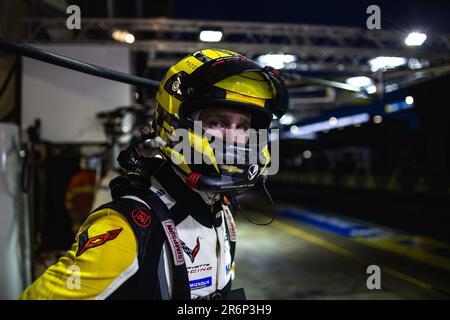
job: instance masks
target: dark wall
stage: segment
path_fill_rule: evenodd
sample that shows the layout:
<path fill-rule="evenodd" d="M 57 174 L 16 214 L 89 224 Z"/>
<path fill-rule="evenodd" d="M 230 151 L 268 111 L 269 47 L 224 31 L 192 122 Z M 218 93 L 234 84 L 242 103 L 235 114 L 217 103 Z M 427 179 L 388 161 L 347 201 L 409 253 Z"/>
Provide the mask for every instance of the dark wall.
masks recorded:
<path fill-rule="evenodd" d="M 450 148 L 450 119 L 448 115 L 450 107 L 450 75 L 413 86 L 409 90 L 410 95 L 414 97 L 416 111 L 421 121 L 424 138 L 423 151 L 427 165 L 427 174 L 431 184 L 436 187 L 441 187 L 448 186 L 450 178 L 449 174 L 450 156 L 449 158 Z"/>

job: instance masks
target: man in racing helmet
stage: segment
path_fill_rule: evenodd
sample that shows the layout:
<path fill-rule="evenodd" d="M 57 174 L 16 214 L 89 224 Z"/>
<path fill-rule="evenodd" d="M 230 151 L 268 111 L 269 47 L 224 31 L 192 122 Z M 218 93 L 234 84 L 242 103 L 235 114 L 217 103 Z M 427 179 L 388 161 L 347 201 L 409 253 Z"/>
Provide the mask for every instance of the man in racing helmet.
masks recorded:
<path fill-rule="evenodd" d="M 133 156 L 121 161 L 128 173 L 110 183 L 113 201 L 94 210 L 80 229 L 71 250 L 31 285 L 22 295 L 21 299 L 244 299 L 243 289 L 230 290 L 234 271 L 234 258 L 236 242 L 236 230 L 230 198 L 249 189 L 262 177 L 271 157 L 267 145 L 255 149 L 248 131 L 268 129 L 274 114 L 280 118 L 287 106 L 287 92 L 275 69 L 262 67 L 240 54 L 228 50 L 206 49 L 195 53 L 183 59 L 169 69 L 158 88 L 155 113 L 151 123 L 153 137 L 160 144 L 161 157 L 143 159 Z M 191 161 L 200 154 L 200 161 Z M 257 157 L 250 156 L 256 149 Z"/>

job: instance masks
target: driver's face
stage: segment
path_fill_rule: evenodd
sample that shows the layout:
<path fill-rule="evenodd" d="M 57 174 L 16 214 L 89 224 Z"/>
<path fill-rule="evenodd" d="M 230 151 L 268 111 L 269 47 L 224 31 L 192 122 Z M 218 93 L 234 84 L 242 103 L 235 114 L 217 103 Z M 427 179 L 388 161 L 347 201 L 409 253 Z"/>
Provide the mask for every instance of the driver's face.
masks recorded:
<path fill-rule="evenodd" d="M 209 134 L 225 139 L 240 143 L 245 143 L 248 138 L 248 129 L 250 129 L 251 121 L 250 115 L 244 112 L 226 108 L 218 107 L 212 107 L 201 111 L 198 121 L 202 121 L 202 128 Z"/>

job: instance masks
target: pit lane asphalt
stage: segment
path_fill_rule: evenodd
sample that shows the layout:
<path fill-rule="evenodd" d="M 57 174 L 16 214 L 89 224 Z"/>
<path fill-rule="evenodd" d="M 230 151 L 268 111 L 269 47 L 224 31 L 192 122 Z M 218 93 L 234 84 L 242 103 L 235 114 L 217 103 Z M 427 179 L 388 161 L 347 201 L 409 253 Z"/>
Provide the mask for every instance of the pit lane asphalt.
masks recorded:
<path fill-rule="evenodd" d="M 245 219 L 244 215 L 260 222 L 270 220 L 270 217 L 259 214 L 257 210 L 251 209 L 239 214 L 236 218 L 238 242 L 236 254 L 236 277 L 232 288 L 244 287 L 248 299 L 264 300 L 295 299 L 336 299 L 340 300 L 361 299 L 450 299 L 450 271 L 444 266 L 430 263 L 420 255 L 404 254 L 410 251 L 394 250 L 383 242 L 379 245 L 373 245 L 364 239 L 346 237 L 298 220 L 280 216 L 269 226 L 256 226 Z M 378 265 L 381 270 L 381 289 L 368 290 L 367 283 L 369 275 L 366 268 L 371 265 Z M 277 206 L 278 211 L 287 206 L 294 210 L 305 210 L 305 208 L 282 204 Z M 408 235 L 413 239 L 420 238 L 420 235 Z M 333 213 L 324 213 L 333 218 Z M 437 256 L 447 262 L 446 257 Z"/>

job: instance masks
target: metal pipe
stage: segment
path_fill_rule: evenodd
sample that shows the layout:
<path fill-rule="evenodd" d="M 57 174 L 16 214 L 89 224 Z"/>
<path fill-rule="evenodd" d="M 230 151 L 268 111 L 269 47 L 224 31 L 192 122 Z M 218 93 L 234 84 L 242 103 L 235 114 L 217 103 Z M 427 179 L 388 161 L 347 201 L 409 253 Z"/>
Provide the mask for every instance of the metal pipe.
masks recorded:
<path fill-rule="evenodd" d="M 120 82 L 140 86 L 155 87 L 159 87 L 159 81 L 149 79 L 124 73 L 110 69 L 87 63 L 83 61 L 50 52 L 28 45 L 7 40 L 0 39 L 0 49 L 31 58 L 70 69 L 96 76 Z"/>

